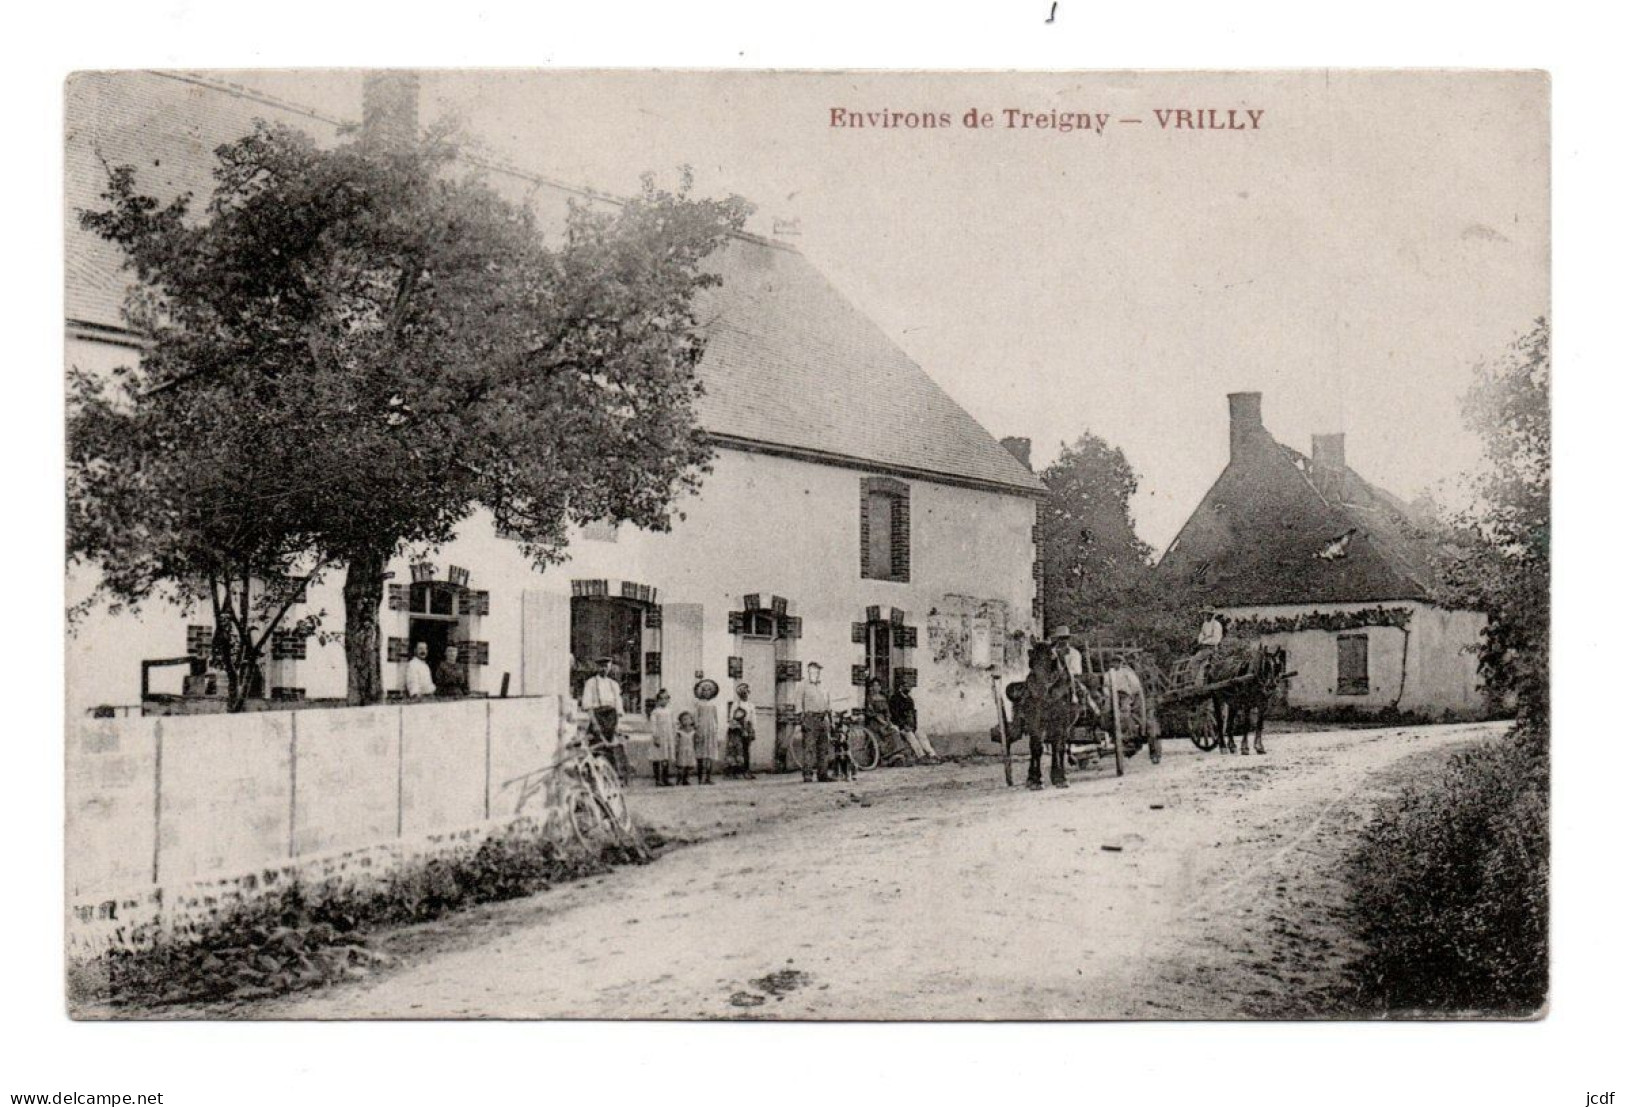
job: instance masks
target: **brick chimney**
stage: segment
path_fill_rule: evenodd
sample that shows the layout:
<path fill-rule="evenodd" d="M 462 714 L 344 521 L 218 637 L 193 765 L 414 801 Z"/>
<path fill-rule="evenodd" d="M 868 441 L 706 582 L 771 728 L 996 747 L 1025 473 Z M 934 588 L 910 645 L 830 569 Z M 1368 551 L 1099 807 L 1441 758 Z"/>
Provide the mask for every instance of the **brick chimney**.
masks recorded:
<path fill-rule="evenodd" d="M 1345 454 L 1345 435 L 1341 432 L 1336 433 L 1318 434 L 1312 435 L 1312 461 L 1316 467 L 1341 469 L 1346 467 Z"/>
<path fill-rule="evenodd" d="M 368 72 L 364 77 L 363 100 L 362 140 L 367 146 L 386 151 L 399 151 L 410 147 L 418 138 L 418 107 L 419 77 L 413 70 L 377 70 Z"/>
<path fill-rule="evenodd" d="M 1001 439 L 1001 444 L 1026 468 L 1031 470 L 1031 439 L 1026 437 L 1006 437 Z"/>
<path fill-rule="evenodd" d="M 1266 437 L 1261 415 L 1261 392 L 1238 392 L 1228 394 L 1230 421 L 1230 453 L 1232 462 L 1239 459 Z"/>

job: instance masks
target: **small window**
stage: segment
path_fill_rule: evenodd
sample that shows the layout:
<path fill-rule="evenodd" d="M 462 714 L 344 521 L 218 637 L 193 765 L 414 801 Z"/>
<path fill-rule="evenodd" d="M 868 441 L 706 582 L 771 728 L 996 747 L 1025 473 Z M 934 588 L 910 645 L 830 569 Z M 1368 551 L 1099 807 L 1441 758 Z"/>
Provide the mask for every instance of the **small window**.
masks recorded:
<path fill-rule="evenodd" d="M 772 611 L 756 609 L 744 612 L 741 629 L 745 637 L 770 640 L 778 638 L 778 620 Z"/>
<path fill-rule="evenodd" d="M 1338 635 L 1337 642 L 1338 652 L 1337 695 L 1365 695 L 1369 693 L 1368 654 L 1368 636 L 1364 634 Z"/>

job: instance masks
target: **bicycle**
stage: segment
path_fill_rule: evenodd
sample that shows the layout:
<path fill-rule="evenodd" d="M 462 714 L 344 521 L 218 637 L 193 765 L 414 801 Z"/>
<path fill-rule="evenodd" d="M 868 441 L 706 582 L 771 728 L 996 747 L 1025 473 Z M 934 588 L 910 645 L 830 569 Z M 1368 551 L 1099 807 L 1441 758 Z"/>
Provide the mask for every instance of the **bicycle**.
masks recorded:
<path fill-rule="evenodd" d="M 854 764 L 859 771 L 871 771 L 880 765 L 880 746 L 877 736 L 864 725 L 863 713 L 858 709 L 833 713 L 831 727 L 832 740 L 838 735 L 845 735 Z M 788 745 L 790 765 L 797 771 L 804 771 L 811 760 L 801 716 L 793 719 L 793 729 Z"/>
<path fill-rule="evenodd" d="M 557 802 L 549 802 L 545 826 L 547 834 L 562 837 L 560 823 L 588 853 L 608 842 L 628 849 L 641 858 L 648 852 L 632 820 L 621 783 L 613 766 L 579 737 L 564 744 L 557 762 L 504 782 L 503 789 L 516 784 L 520 787 L 513 815 L 522 815 L 530 802 L 548 792 L 548 780 L 556 775 L 564 782 Z"/>

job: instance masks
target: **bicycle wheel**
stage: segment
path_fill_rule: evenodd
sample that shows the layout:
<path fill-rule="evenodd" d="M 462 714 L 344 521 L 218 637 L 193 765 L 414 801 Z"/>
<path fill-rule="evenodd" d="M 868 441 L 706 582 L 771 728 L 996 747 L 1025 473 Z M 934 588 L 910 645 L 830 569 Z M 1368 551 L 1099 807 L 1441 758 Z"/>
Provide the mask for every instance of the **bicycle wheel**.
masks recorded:
<path fill-rule="evenodd" d="M 806 749 L 806 734 L 804 728 L 798 725 L 793 730 L 787 742 L 787 762 L 789 767 L 795 771 L 804 771 L 809 761 Z"/>
<path fill-rule="evenodd" d="M 859 771 L 869 771 L 878 767 L 881 755 L 880 746 L 877 736 L 866 727 L 860 726 L 847 727 L 847 733 L 854 765 Z"/>
<path fill-rule="evenodd" d="M 607 816 L 618 829 L 630 831 L 632 823 L 623 788 L 613 767 L 598 761 L 593 765 L 591 786 L 600 801 Z"/>
<path fill-rule="evenodd" d="M 569 822 L 576 839 L 584 849 L 590 852 L 599 847 L 608 825 L 603 808 L 598 800 L 586 787 L 573 790 L 569 799 L 568 812 Z"/>

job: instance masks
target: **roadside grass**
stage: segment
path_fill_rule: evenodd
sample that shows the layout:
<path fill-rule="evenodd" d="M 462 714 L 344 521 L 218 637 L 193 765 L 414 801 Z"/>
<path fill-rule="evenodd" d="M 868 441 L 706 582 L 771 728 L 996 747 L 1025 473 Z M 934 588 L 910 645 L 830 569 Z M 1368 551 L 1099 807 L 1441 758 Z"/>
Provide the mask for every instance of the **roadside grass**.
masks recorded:
<path fill-rule="evenodd" d="M 209 919 L 186 933 L 168 936 L 138 950 L 114 950 L 68 970 L 69 1011 L 103 1006 L 130 1009 L 260 999 L 368 976 L 394 960 L 377 948 L 377 936 L 385 929 L 433 920 L 476 905 L 526 897 L 561 883 L 604 872 L 614 865 L 647 861 L 621 846 L 607 846 L 594 853 L 561 847 L 527 820 L 519 820 L 467 851 L 399 867 L 372 886 L 362 887 L 331 881 L 318 886 L 296 882 Z M 639 827 L 645 846 L 653 851 L 666 843 L 656 829 Z"/>
<path fill-rule="evenodd" d="M 1547 734 L 1521 727 L 1457 752 L 1382 804 L 1348 860 L 1353 924 L 1365 950 L 1353 968 L 1357 1006 L 1374 1015 L 1429 1017 L 1482 1014 L 1526 1019 L 1544 1011 L 1548 985 L 1549 835 L 1549 768 Z"/>

